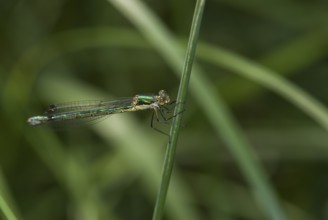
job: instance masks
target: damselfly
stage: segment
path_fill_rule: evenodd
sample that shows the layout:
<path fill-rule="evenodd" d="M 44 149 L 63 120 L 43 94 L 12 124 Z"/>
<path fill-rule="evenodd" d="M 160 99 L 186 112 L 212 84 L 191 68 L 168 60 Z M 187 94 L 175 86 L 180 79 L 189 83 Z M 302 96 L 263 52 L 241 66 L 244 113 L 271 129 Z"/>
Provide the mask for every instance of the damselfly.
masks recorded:
<path fill-rule="evenodd" d="M 169 111 L 168 106 L 175 102 L 171 102 L 169 95 L 164 90 L 160 90 L 158 95 L 136 95 L 133 97 L 110 101 L 86 101 L 57 104 L 50 105 L 48 109 L 44 114 L 36 116 L 31 117 L 27 120 L 29 124 L 35 126 L 49 124 L 57 124 L 64 123 L 72 121 L 90 120 L 117 113 L 132 112 L 150 109 L 154 110 L 151 123 L 151 127 L 160 132 L 164 133 L 159 130 L 153 127 L 154 113 L 158 122 L 160 118 L 167 122 L 168 118 L 164 114 Z"/>

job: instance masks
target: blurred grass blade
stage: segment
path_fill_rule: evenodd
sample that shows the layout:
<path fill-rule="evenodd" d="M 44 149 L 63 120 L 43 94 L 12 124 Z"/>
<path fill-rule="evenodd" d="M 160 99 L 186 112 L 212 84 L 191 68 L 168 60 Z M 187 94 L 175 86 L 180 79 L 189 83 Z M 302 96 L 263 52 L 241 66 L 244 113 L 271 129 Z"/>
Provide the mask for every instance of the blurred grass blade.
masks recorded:
<path fill-rule="evenodd" d="M 261 58 L 257 59 L 257 62 L 278 73 L 285 78 L 298 74 L 305 69 L 310 68 L 319 60 L 323 60 L 328 52 L 326 49 L 328 33 L 327 29 L 318 29 L 293 38 L 263 55 Z M 223 82 L 225 83 L 220 83 L 220 90 L 224 97 L 228 97 L 226 100 L 230 106 L 242 105 L 250 99 L 260 95 L 266 88 L 257 83 L 254 83 L 238 76 L 230 77 Z M 203 43 L 203 46 L 208 47 L 213 46 L 213 50 L 222 50 L 223 48 Z M 198 53 L 200 58 L 207 60 L 207 55 L 201 52 Z M 221 62 L 209 61 L 221 67 Z M 202 48 L 202 45 L 198 46 Z M 237 90 L 234 88 L 240 88 Z"/>
<path fill-rule="evenodd" d="M 181 122 L 185 106 L 191 73 L 193 63 L 196 51 L 199 32 L 201 25 L 202 17 L 205 5 L 205 0 L 197 0 L 194 12 L 189 39 L 188 45 L 180 83 L 177 99 L 177 104 L 175 108 L 174 115 L 177 115 L 173 119 L 171 128 L 170 135 L 164 162 L 163 169 L 162 178 L 157 198 L 153 215 L 153 220 L 159 220 L 163 218 L 165 203 L 171 177 L 175 159 L 175 155 L 179 132 L 181 126 Z"/>
<path fill-rule="evenodd" d="M 10 204 L 8 196 L 6 196 L 7 186 L 6 188 L 5 184 L 1 170 L 0 171 L 0 216 L 4 216 L 6 220 L 16 220 L 17 218 L 17 216 L 14 211 L 9 204 Z"/>
<path fill-rule="evenodd" d="M 14 220 L 18 219 L 16 218 L 14 213 L 13 212 L 10 208 L 8 204 L 5 200 L 3 196 L 0 193 L 0 208 L 2 211 L 3 215 L 3 217 L 4 215 L 7 220 Z"/>
<path fill-rule="evenodd" d="M 46 128 L 35 130 L 28 130 L 25 134 L 26 138 L 47 167 L 51 171 L 55 177 L 57 182 L 61 184 L 66 191 L 73 206 L 70 210 L 70 215 L 74 216 L 78 219 L 84 220 L 93 219 L 97 220 L 99 215 L 100 210 L 102 207 L 100 198 L 96 196 L 94 192 L 98 190 L 91 185 L 89 180 L 86 166 L 77 159 L 74 154 L 64 148 L 55 134 L 50 130 Z"/>
<path fill-rule="evenodd" d="M 229 148 L 233 155 L 241 170 L 252 187 L 256 198 L 258 199 L 258 203 L 266 212 L 269 219 L 286 219 L 286 218 L 280 206 L 278 198 L 269 182 L 265 173 L 256 155 L 253 151 L 251 147 L 238 124 L 235 121 L 229 110 L 222 99 L 217 95 L 215 95 L 215 87 L 205 78 L 198 75 L 197 79 L 194 83 L 194 86 L 198 88 L 198 93 L 193 95 L 199 99 L 203 98 L 204 100 L 205 113 L 211 116 L 211 122 L 218 135 L 220 135 Z M 211 101 L 215 98 L 215 102 Z"/>
<path fill-rule="evenodd" d="M 151 44 L 163 57 L 171 66 L 176 72 L 180 76 L 182 69 L 184 61 L 184 56 L 183 51 L 178 43 L 175 39 L 162 23 L 141 1 L 137 0 L 127 0 L 123 1 L 117 0 L 107 0 L 120 10 L 120 12 L 126 16 L 138 29 L 146 38 Z"/>
<path fill-rule="evenodd" d="M 214 45 L 203 45 L 199 49 L 199 54 L 206 60 L 210 62 L 225 68 L 253 80 L 266 87 L 274 91 L 293 103 L 313 118 L 328 132 L 328 111 L 326 107 L 320 102 L 300 88 L 294 84 L 290 83 L 282 77 L 277 73 L 271 70 L 251 61 L 237 55 L 233 53 L 213 46 Z"/>

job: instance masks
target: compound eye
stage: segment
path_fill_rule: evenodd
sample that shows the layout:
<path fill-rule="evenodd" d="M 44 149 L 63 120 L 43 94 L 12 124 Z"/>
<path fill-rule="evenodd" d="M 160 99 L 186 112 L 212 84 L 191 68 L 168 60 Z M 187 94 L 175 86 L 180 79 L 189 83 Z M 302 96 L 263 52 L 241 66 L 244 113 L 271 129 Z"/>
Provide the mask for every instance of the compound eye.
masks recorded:
<path fill-rule="evenodd" d="M 159 92 L 159 96 L 162 97 L 166 96 L 166 91 L 164 90 L 160 90 Z"/>
<path fill-rule="evenodd" d="M 131 106 L 136 106 L 138 104 L 139 100 L 138 95 L 136 95 L 137 96 L 134 96 L 131 104 L 133 105 Z"/>
<path fill-rule="evenodd" d="M 158 100 L 161 105 L 165 104 L 168 104 L 170 101 L 170 99 L 165 90 L 161 90 L 159 91 Z"/>

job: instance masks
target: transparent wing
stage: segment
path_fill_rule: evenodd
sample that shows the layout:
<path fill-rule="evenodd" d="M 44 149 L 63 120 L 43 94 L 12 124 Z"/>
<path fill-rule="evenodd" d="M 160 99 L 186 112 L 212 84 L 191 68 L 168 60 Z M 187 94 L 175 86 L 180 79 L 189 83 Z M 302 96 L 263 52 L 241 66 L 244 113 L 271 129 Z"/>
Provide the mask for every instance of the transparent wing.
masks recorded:
<path fill-rule="evenodd" d="M 124 98 L 124 99 L 109 101 L 97 101 L 93 100 L 79 101 L 70 102 L 55 104 L 50 105 L 49 107 L 43 115 L 50 119 L 45 121 L 42 125 L 49 125 L 56 128 L 60 130 L 66 126 L 73 126 L 88 125 L 96 123 L 105 119 L 110 115 L 120 112 L 119 109 L 123 109 L 130 108 L 133 98 Z M 68 114 L 71 117 L 67 117 Z M 54 121 L 53 118 L 57 118 Z"/>
<path fill-rule="evenodd" d="M 69 113 L 83 111 L 92 110 L 105 109 L 112 108 L 116 108 L 124 106 L 128 106 L 131 105 L 133 98 L 123 98 L 125 99 L 113 100 L 109 101 L 89 100 L 80 101 L 68 102 L 56 104 L 51 104 L 46 111 L 45 114 L 50 115 L 54 115 L 60 113 Z"/>

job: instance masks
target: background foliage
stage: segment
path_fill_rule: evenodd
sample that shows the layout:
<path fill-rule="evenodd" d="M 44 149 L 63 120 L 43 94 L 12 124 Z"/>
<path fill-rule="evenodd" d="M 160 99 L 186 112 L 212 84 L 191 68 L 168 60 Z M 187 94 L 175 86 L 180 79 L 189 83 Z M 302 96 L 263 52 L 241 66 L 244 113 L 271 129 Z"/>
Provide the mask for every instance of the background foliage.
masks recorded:
<path fill-rule="evenodd" d="M 66 128 L 58 131 L 47 127 L 34 128 L 27 125 L 25 120 L 30 116 L 42 113 L 48 104 L 75 100 L 102 99 L 131 96 L 140 93 L 154 93 L 165 88 L 174 98 L 178 88 L 179 78 L 176 74 L 182 66 L 172 67 L 176 53 L 166 57 L 161 53 L 165 48 L 156 48 L 155 42 L 163 42 L 170 36 L 162 35 L 150 40 L 145 32 L 128 18 L 137 8 L 125 11 L 112 1 L 99 0 L 93 1 L 57 0 L 53 1 L 30 0 L 26 1 L 0 1 L 0 87 L 1 91 L 0 122 L 0 206 L 4 209 L 6 203 L 19 219 L 151 219 L 167 138 L 150 129 L 150 112 L 112 116 L 96 125 Z M 220 96 L 237 122 L 240 130 L 259 160 L 258 166 L 265 170 L 268 179 L 275 190 L 289 219 L 327 219 L 328 176 L 327 171 L 328 142 L 325 104 L 327 106 L 327 14 L 328 4 L 324 1 L 273 1 L 207 0 L 200 37 L 201 44 L 198 49 L 198 62 L 214 95 Z M 209 117 L 206 109 L 211 112 L 211 103 L 201 103 L 191 83 L 191 94 L 187 102 L 183 127 L 179 141 L 175 169 L 166 209 L 166 219 L 264 219 L 266 215 L 256 199 L 234 152 L 228 147 L 224 128 L 219 136 L 212 124 L 217 118 Z M 189 1 L 159 1 L 149 0 L 141 2 L 160 20 L 157 26 L 166 26 L 173 36 L 179 40 L 183 52 L 185 48 L 195 2 Z M 312 101 L 297 105 L 297 96 Z M 261 72 L 275 77 L 259 78 Z M 153 21 L 150 13 L 139 14 Z"/>

